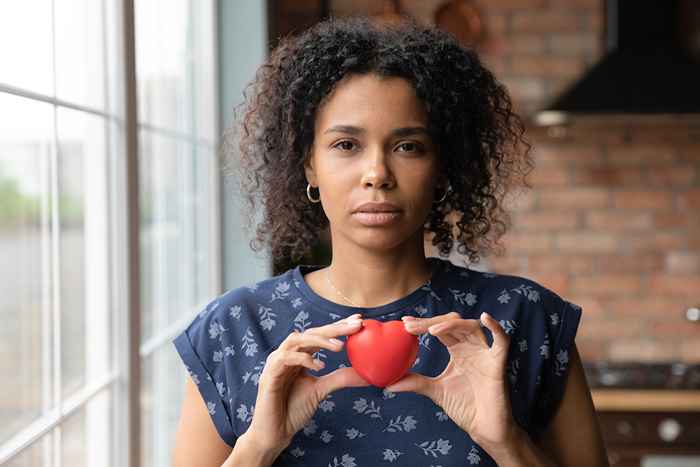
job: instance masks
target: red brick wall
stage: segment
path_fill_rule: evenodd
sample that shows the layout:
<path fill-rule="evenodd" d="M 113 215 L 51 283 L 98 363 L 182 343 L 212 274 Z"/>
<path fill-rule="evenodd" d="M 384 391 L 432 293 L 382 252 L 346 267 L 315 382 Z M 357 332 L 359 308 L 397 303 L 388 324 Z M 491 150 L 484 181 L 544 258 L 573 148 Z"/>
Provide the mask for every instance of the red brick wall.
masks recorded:
<path fill-rule="evenodd" d="M 505 256 L 486 260 L 494 271 L 521 274 L 539 281 L 584 308 L 584 316 L 577 341 L 584 359 L 627 360 L 670 360 L 697 361 L 700 357 L 700 327 L 685 320 L 685 309 L 700 304 L 700 126 L 683 120 L 671 127 L 652 122 L 632 125 L 617 123 L 611 128 L 597 124 L 591 127 L 570 129 L 565 137 L 558 139 L 547 136 L 545 130 L 529 129 L 537 167 L 529 179 L 534 188 L 513 203 L 513 227 L 503 240 L 507 250 Z"/>
<path fill-rule="evenodd" d="M 700 326 L 686 321 L 685 309 L 700 305 L 700 124 L 698 120 L 659 118 L 631 122 L 595 120 L 555 133 L 532 126 L 527 127 L 537 166 L 529 179 L 534 188 L 512 202 L 513 226 L 503 240 L 506 250 L 504 257 L 487 257 L 484 264 L 493 271 L 530 277 L 585 308 L 577 342 L 584 360 L 700 361 Z M 528 118 L 597 60 L 602 52 L 602 0 L 481 0 L 481 4 L 497 44 L 493 52 L 481 55 L 487 64 L 508 87 L 522 116 Z M 378 12 L 382 2 L 350 0 L 331 1 L 331 13 L 338 15 Z M 432 14 L 442 1 L 403 0 L 406 11 L 426 22 L 432 22 Z"/>

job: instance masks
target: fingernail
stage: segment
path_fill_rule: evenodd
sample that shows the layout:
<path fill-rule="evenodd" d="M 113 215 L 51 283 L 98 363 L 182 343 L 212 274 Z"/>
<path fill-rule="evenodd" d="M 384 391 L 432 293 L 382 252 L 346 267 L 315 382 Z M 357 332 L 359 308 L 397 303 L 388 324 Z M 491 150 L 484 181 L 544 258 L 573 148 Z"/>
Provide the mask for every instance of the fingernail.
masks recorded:
<path fill-rule="evenodd" d="M 330 338 L 329 340 L 332 344 L 337 345 L 342 345 L 343 343 L 344 342 L 340 340 L 335 338 Z"/>
<path fill-rule="evenodd" d="M 356 319 L 352 319 L 347 321 L 347 324 L 351 326 L 355 326 L 361 324 L 362 322 L 362 320 Z"/>
<path fill-rule="evenodd" d="M 401 318 L 404 322 L 407 321 L 413 321 L 417 319 L 416 317 L 412 316 L 404 316 Z"/>

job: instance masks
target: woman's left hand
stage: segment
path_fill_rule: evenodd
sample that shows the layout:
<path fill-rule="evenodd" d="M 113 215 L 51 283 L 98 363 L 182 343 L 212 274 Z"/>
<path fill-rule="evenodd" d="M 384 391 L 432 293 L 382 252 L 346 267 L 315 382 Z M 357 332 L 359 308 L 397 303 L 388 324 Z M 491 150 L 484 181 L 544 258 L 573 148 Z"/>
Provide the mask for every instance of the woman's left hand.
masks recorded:
<path fill-rule="evenodd" d="M 476 442 L 486 449 L 490 447 L 497 448 L 516 442 L 519 430 L 512 416 L 511 407 L 505 379 L 505 365 L 510 343 L 510 339 L 498 322 L 485 312 L 480 319 L 493 335 L 493 346 L 489 347 L 484 333 L 480 328 L 479 320 L 462 318 L 458 313 L 453 312 L 430 318 L 404 317 L 405 329 L 412 334 L 418 335 L 427 332 L 435 336 L 446 346 L 450 356 L 450 361 L 442 373 L 435 377 L 428 377 L 411 371 L 400 380 L 384 389 L 393 392 L 411 391 L 428 397 L 441 407 L 450 418 Z"/>

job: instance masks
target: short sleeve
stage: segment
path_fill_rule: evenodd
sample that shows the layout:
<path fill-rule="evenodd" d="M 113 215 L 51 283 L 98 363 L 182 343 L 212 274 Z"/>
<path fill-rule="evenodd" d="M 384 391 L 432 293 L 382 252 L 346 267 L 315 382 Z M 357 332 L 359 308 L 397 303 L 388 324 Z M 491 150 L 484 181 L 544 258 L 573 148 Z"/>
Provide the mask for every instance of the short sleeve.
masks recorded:
<path fill-rule="evenodd" d="M 582 308 L 552 293 L 545 301 L 544 334 L 542 343 L 537 350 L 541 363 L 537 377 L 537 388 L 535 406 L 530 433 L 537 439 L 541 437 L 556 413 L 563 397 L 565 390 L 568 371 L 569 356 L 573 345 L 582 314 Z"/>
<path fill-rule="evenodd" d="M 221 348 L 221 340 L 217 337 L 226 330 L 221 323 L 215 318 L 205 309 L 187 328 L 174 339 L 173 343 L 189 374 L 196 385 L 203 399 L 212 420 L 222 440 L 233 448 L 236 440 L 230 417 L 229 408 L 225 401 L 226 391 L 226 367 L 223 363 L 223 358 L 219 358 L 226 351 Z"/>

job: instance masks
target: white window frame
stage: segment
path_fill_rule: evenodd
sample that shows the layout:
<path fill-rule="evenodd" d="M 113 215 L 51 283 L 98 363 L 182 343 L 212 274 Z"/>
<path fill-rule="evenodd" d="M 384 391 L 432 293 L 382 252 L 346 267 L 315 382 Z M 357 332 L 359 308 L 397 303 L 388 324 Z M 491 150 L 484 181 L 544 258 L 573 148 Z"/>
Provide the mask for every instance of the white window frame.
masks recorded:
<path fill-rule="evenodd" d="M 0 92 L 52 104 L 56 114 L 58 107 L 76 110 L 104 118 L 108 127 L 107 133 L 109 194 L 110 204 L 108 215 L 110 238 L 108 257 L 112 266 L 104 288 L 105 300 L 110 306 L 110 329 L 113 345 L 112 371 L 89 383 L 67 399 L 61 400 L 60 303 L 43 306 L 43 331 L 46 338 L 53 333 L 52 346 L 43 351 L 44 368 L 50 368 L 48 358 L 53 360 L 53 371 L 44 370 L 43 377 L 50 380 L 52 389 L 45 395 L 52 408 L 0 446 L 0 466 L 39 442 L 53 443 L 52 467 L 61 467 L 61 440 L 53 431 L 77 411 L 84 408 L 104 390 L 112 389 L 110 464 L 116 466 L 141 467 L 141 365 L 143 360 L 159 349 L 171 345 L 171 341 L 200 310 L 194 310 L 141 344 L 141 278 L 139 245 L 140 231 L 138 162 L 139 158 L 138 133 L 141 128 L 173 137 L 173 132 L 138 124 L 137 99 L 134 0 L 120 0 L 114 25 L 103 21 L 103 36 L 112 28 L 117 28 L 119 56 L 115 65 L 122 72 L 123 82 L 114 89 L 106 89 L 106 101 L 114 90 L 122 95 L 112 97 L 112 101 L 123 107 L 123 119 L 103 111 L 1 83 Z M 210 228 L 209 249 L 211 284 L 210 297 L 221 292 L 223 272 L 221 234 L 221 183 L 217 157 L 212 157 L 210 170 Z M 54 281 L 60 281 L 60 257 L 57 248 L 59 236 L 56 205 L 51 210 L 44 200 L 45 212 L 53 212 L 53 229 L 48 241 L 51 254 L 48 272 Z M 219 77 L 217 16 L 218 2 L 214 0 L 213 9 L 211 45 L 214 49 L 214 102 L 218 104 Z M 56 168 L 58 133 L 54 122 L 52 159 L 49 182 L 55 204 L 58 182 Z M 188 135 L 175 134 L 178 139 L 200 146 L 209 146 L 217 155 L 218 141 L 209 142 L 196 139 Z M 90 248 L 90 240 L 86 238 L 86 246 Z M 220 109 L 215 108 L 217 121 Z M 218 126 L 214 133 L 221 135 Z"/>

